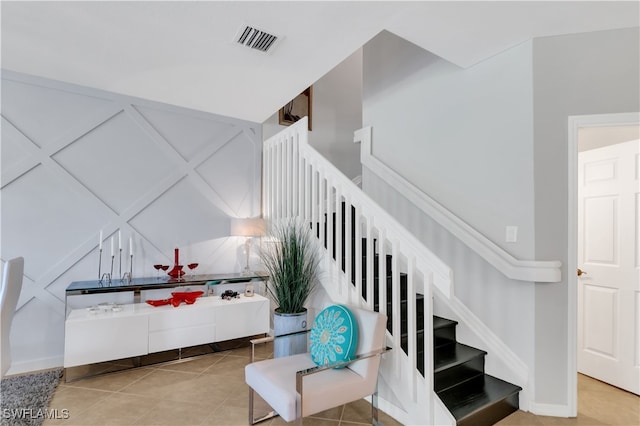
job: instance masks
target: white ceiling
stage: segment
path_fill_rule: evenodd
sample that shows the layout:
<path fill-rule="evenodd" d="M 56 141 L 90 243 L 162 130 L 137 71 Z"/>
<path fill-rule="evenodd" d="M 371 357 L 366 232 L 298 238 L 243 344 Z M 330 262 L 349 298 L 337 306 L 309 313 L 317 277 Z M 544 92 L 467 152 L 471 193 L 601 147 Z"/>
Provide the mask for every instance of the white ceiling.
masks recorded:
<path fill-rule="evenodd" d="M 462 67 L 467 67 L 533 37 L 639 26 L 639 2 L 579 2 L 569 1 L 539 2 L 436 2 L 422 1 L 330 2 L 217 1 L 65 2 L 3 1 L 1 5 L 1 59 L 3 68 L 262 123 L 284 104 L 351 54 L 382 30 L 388 30 Z M 235 45 L 233 38 L 241 24 L 248 24 L 284 36 L 274 50 L 266 54 Z"/>

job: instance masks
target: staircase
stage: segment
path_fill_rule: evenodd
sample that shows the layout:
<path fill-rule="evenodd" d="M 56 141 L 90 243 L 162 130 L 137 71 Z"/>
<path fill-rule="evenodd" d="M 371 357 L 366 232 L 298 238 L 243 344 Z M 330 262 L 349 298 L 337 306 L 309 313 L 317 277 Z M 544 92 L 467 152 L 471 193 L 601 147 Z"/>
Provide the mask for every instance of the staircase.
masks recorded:
<path fill-rule="evenodd" d="M 457 322 L 433 315 L 434 357 L 434 390 L 454 417 L 458 425 L 492 425 L 518 409 L 518 394 L 522 388 L 486 374 L 484 368 L 486 352 L 457 342 L 456 337 Z M 407 288 L 407 274 L 400 271 L 400 315 L 393 315 L 393 255 L 386 255 L 386 296 L 387 330 L 393 335 L 393 320 L 400 321 L 401 349 L 406 355 L 408 350 L 408 324 L 409 318 L 407 314 L 408 295 Z M 415 297 L 416 303 L 416 342 L 417 370 L 424 376 L 424 300 L 424 295 L 417 293 Z M 376 244 L 374 239 L 374 292 L 373 310 L 379 311 L 380 256 L 375 251 Z M 341 269 L 345 273 L 346 261 L 346 231 L 348 219 L 346 203 L 342 203 L 341 238 L 343 242 L 342 250 Z M 363 267 L 361 295 L 366 302 L 367 288 L 366 271 Z M 366 265 L 367 251 L 367 239 L 362 237 L 362 265 Z M 327 220 L 322 224 L 316 223 L 315 229 L 324 228 L 324 238 L 317 232 L 317 237 L 326 243 Z M 352 249 L 352 283 L 355 287 L 355 251 Z M 352 228 L 350 241 L 352 246 L 356 245 L 355 228 Z M 351 205 L 350 220 L 355 223 L 355 208 Z M 336 226 L 334 212 L 333 233 L 335 238 Z M 332 258 L 336 260 L 335 249 Z"/>
<path fill-rule="evenodd" d="M 294 217 L 309 225 L 327 252 L 327 266 L 329 273 L 322 283 L 329 297 L 336 302 L 361 306 L 387 314 L 387 344 L 395 349 L 385 357 L 381 371 L 382 378 L 403 405 L 401 409 L 407 413 L 407 424 L 434 424 L 441 410 L 432 395 L 437 395 L 445 405 L 457 424 L 491 425 L 517 409 L 519 388 L 484 373 L 484 352 L 456 342 L 455 322 L 433 316 L 432 303 L 434 292 L 447 299 L 451 293 L 451 271 L 429 250 L 306 143 L 306 120 L 303 119 L 266 142 L 264 147 L 263 210 L 265 218 L 274 221 Z"/>
<path fill-rule="evenodd" d="M 455 418 L 458 425 L 492 425 L 518 409 L 518 394 L 522 388 L 489 375 L 484 372 L 484 364 L 486 352 L 457 342 L 456 337 L 456 330 L 457 322 L 435 316 L 433 320 L 434 336 L 434 390 Z"/>

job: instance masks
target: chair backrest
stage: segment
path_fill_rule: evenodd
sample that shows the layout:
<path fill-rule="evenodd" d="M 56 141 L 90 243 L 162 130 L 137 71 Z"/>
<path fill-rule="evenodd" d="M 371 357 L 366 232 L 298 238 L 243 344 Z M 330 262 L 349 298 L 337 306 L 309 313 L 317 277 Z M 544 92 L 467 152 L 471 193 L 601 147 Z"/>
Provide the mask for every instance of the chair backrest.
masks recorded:
<path fill-rule="evenodd" d="M 10 336 L 11 326 L 22 286 L 24 267 L 24 260 L 21 256 L 10 260 L 5 264 L 0 291 L 0 375 L 2 378 L 11 366 L 11 359 Z"/>
<path fill-rule="evenodd" d="M 349 308 L 358 322 L 359 331 L 358 344 L 356 354 L 363 354 L 380 349 L 384 346 L 385 342 L 387 316 L 381 313 L 353 307 Z M 377 379 L 377 374 L 380 362 L 380 357 L 376 356 L 353 363 L 347 367 L 361 376 L 365 378 Z"/>

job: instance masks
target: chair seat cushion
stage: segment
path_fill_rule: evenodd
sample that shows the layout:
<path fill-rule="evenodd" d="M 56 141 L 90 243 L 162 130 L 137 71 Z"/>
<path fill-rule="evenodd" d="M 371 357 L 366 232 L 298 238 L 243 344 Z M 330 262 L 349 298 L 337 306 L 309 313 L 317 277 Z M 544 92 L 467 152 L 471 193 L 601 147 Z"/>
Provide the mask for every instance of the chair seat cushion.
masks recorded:
<path fill-rule="evenodd" d="M 342 305 L 331 305 L 320 312 L 315 318 L 310 335 L 310 351 L 313 361 L 318 365 L 323 365 L 331 363 L 350 360 L 354 356 L 358 343 L 358 323 L 350 310 L 346 307 Z"/>
<path fill-rule="evenodd" d="M 296 371 L 304 370 L 315 366 L 309 354 L 305 353 L 292 356 L 265 360 L 248 364 L 245 368 L 245 381 L 253 389 L 287 422 L 293 421 L 299 414 L 296 409 L 299 397 L 296 391 Z M 303 399 L 302 416 L 308 416 L 342 404 L 360 399 L 371 394 L 373 390 L 368 381 L 346 367 L 345 369 L 332 369 L 306 376 L 303 381 Z"/>

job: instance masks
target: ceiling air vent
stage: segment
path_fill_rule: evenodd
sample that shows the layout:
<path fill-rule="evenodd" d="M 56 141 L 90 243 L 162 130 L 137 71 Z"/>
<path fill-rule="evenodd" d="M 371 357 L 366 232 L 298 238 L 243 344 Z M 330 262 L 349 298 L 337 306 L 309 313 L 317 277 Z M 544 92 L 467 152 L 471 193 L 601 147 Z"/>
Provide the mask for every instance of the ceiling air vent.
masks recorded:
<path fill-rule="evenodd" d="M 244 46 L 264 52 L 270 51 L 268 50 L 274 46 L 279 37 L 277 36 L 251 26 L 246 25 L 241 27 L 236 35 L 235 40 L 238 43 Z"/>

